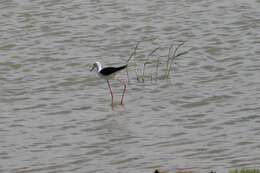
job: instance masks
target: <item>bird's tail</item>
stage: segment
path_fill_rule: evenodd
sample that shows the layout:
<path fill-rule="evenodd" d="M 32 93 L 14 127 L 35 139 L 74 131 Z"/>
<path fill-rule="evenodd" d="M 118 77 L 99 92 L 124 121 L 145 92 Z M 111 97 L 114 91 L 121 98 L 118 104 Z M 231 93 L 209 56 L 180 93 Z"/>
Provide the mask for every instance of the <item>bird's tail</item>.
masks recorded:
<path fill-rule="evenodd" d="M 124 69 L 129 65 L 128 64 L 118 67 L 119 70 L 123 70 Z"/>

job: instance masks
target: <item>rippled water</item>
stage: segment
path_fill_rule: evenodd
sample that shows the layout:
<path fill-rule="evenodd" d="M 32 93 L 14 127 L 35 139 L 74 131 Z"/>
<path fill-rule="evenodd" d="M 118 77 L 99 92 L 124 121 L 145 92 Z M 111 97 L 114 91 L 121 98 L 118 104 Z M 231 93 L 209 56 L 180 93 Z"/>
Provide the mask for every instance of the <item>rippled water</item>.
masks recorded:
<path fill-rule="evenodd" d="M 157 168 L 174 172 L 179 169 L 186 169 L 198 172 L 208 172 L 212 170 L 225 173 L 229 168 L 260 167 L 260 22 L 260 0 L 243 0 L 217 1 L 213 0 L 167 1 L 160 0 L 152 1 L 78 0 L 73 1 L 65 0 L 0 0 L 0 6 L 0 130 L 0 172 L 30 173 L 57 172 L 100 172 L 150 173 Z M 98 79 L 95 74 L 88 71 L 92 62 L 99 61 L 105 65 L 121 65 L 127 60 L 137 41 L 150 38 L 154 40 L 141 45 L 139 54 L 144 54 L 159 46 L 167 47 L 178 40 L 188 41 L 182 48 L 190 52 L 178 59 L 175 71 L 168 80 L 138 82 L 132 77 L 128 86 L 124 106 L 117 105 L 114 110 L 111 109 L 109 92 L 105 81 Z M 113 83 L 116 99 L 120 99 L 121 90 L 117 84 Z M 122 72 L 121 77 L 125 78 L 126 74 Z"/>

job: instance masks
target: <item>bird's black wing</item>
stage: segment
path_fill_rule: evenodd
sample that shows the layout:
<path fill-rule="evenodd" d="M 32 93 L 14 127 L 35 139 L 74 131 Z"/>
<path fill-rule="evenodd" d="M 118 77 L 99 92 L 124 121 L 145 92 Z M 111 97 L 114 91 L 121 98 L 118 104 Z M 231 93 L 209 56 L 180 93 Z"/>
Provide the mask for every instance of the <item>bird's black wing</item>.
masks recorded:
<path fill-rule="evenodd" d="M 115 67 L 109 67 L 103 68 L 100 72 L 101 74 L 107 76 L 105 75 L 109 75 L 121 70 L 125 69 L 127 66 L 128 65 L 123 65 L 125 66 Z"/>

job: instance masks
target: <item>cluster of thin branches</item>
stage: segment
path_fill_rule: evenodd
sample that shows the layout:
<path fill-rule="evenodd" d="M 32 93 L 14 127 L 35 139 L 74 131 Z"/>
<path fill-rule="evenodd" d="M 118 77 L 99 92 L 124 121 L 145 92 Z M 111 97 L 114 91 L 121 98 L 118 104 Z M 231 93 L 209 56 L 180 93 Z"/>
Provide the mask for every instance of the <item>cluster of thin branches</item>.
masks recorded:
<path fill-rule="evenodd" d="M 145 61 L 140 62 L 141 60 L 138 61 L 138 58 L 136 58 L 137 51 L 138 47 L 142 41 L 138 41 L 135 46 L 133 51 L 127 61 L 128 66 L 126 70 L 127 72 L 128 81 L 130 81 L 129 72 L 129 67 L 133 66 L 135 75 L 138 82 L 143 82 L 147 79 L 151 80 L 166 79 L 170 78 L 170 75 L 173 69 L 173 65 L 177 63 L 175 61 L 177 57 L 184 55 L 188 53 L 188 51 L 186 51 L 178 53 L 178 51 L 185 43 L 185 41 L 180 41 L 180 42 L 175 48 L 173 43 L 168 49 L 168 54 L 164 55 L 159 55 L 159 50 L 166 49 L 161 47 L 157 47 L 150 52 L 146 57 L 147 57 Z M 147 67 L 148 66 L 153 68 L 152 73 L 148 74 L 146 73 Z"/>

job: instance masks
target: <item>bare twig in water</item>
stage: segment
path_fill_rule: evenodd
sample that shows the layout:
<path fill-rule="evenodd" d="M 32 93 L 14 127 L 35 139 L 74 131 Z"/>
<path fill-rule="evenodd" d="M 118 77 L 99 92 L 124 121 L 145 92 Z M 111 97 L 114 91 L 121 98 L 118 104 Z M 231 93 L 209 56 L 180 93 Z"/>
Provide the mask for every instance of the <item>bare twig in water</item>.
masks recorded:
<path fill-rule="evenodd" d="M 134 56 L 135 57 L 136 52 L 138 47 L 141 42 L 142 41 L 138 41 L 135 46 L 134 50 L 131 54 L 127 61 L 127 66 L 129 63 L 129 62 Z M 139 81 L 139 78 L 137 70 L 137 65 L 134 57 L 134 62 L 136 76 L 138 81 Z M 129 83 L 130 81 L 128 70 L 128 67 L 126 68 L 128 81 Z"/>
<path fill-rule="evenodd" d="M 146 79 L 157 80 L 160 78 L 159 74 L 161 69 L 160 67 L 161 64 L 165 65 L 165 63 L 161 63 L 166 59 L 166 69 L 161 70 L 165 70 L 165 75 L 161 76 L 164 78 L 169 78 L 170 73 L 173 69 L 172 67 L 175 62 L 174 60 L 178 57 L 184 55 L 188 53 L 188 51 L 178 53 L 178 50 L 184 45 L 185 41 L 181 41 L 175 48 L 174 44 L 171 44 L 168 50 L 168 54 L 166 55 L 161 56 L 158 52 L 161 48 L 162 47 L 157 47 L 150 52 L 145 58 L 145 60 L 141 59 L 140 58 L 140 62 L 138 62 L 139 58 L 137 58 L 137 54 L 138 46 L 139 46 L 141 42 L 148 41 L 152 41 L 155 39 L 151 39 L 147 40 L 143 39 L 143 40 L 137 42 L 127 61 L 128 66 L 130 69 L 130 65 L 131 63 L 131 68 L 133 66 L 136 76 L 137 81 L 140 82 L 145 82 Z M 147 73 L 147 66 L 148 64 L 152 64 L 152 66 L 155 70 L 155 74 L 154 71 L 151 73 Z M 128 79 L 128 82 L 130 82 L 129 74 L 129 70 L 127 67 L 126 71 Z M 140 63 L 143 65 L 139 66 L 138 64 L 141 64 Z M 141 62 L 145 62 L 143 64 L 141 63 Z"/>
<path fill-rule="evenodd" d="M 140 77 L 139 79 L 138 70 L 138 66 L 134 57 L 134 64 L 136 77 L 137 81 L 139 81 Z"/>
<path fill-rule="evenodd" d="M 144 83 L 145 75 L 146 65 L 148 64 L 152 64 L 152 63 L 149 59 L 149 57 L 151 57 L 155 54 L 159 55 L 155 52 L 161 48 L 159 47 L 158 47 L 154 49 L 148 54 L 147 59 L 144 63 L 143 66 L 142 73 L 143 71 L 142 76 L 142 80 Z"/>
<path fill-rule="evenodd" d="M 188 53 L 188 51 L 182 52 L 176 55 L 178 49 L 183 45 L 184 45 L 185 41 L 182 41 L 175 49 L 172 56 L 170 56 L 170 57 L 167 61 L 168 66 L 167 67 L 166 76 L 164 77 L 169 78 L 169 75 L 172 68 L 171 69 L 173 61 L 173 60 L 180 56 Z"/>
<path fill-rule="evenodd" d="M 145 73 L 146 67 L 147 64 L 151 64 L 152 63 L 148 61 L 143 64 L 143 68 L 142 81 L 144 82 Z"/>
<path fill-rule="evenodd" d="M 127 65 L 129 62 L 132 58 L 132 56 L 133 58 L 136 53 L 136 51 L 138 47 L 141 42 L 142 41 L 138 41 L 135 46 L 134 50 L 131 54 L 127 61 Z"/>
<path fill-rule="evenodd" d="M 133 57 L 134 67 L 135 65 L 135 70 L 137 81 L 140 81 L 140 78 L 142 78 L 143 83 L 144 81 L 144 79 L 146 67 L 147 64 L 151 64 L 151 62 L 149 62 L 149 57 L 156 53 L 156 51 L 160 49 L 160 47 L 155 48 L 152 52 L 148 54 L 146 62 L 143 65 L 143 69 L 140 69 L 140 72 L 143 73 L 142 76 L 140 75 L 138 75 L 138 66 L 134 55 L 136 55 L 136 51 L 138 47 L 141 42 L 153 41 L 154 40 L 158 38 L 151 38 L 147 39 L 147 38 L 145 39 L 140 40 L 142 41 L 138 41 L 135 47 L 134 51 L 131 55 L 127 61 L 127 64 Z"/>
<path fill-rule="evenodd" d="M 159 59 L 160 55 L 156 52 L 161 48 L 159 47 L 158 47 L 156 48 L 152 51 L 150 52 L 152 53 L 148 54 L 148 57 L 152 56 L 157 55 L 157 61 L 155 61 L 156 63 L 156 81 L 158 76 L 159 63 Z M 152 79 L 152 74 L 151 76 L 151 81 Z"/>
<path fill-rule="evenodd" d="M 158 56 L 156 62 L 156 78 L 154 79 L 158 80 L 159 74 L 159 65 L 162 64 L 160 60 L 160 58 L 166 57 L 168 56 Z"/>
<path fill-rule="evenodd" d="M 157 57 L 156 70 L 156 81 L 158 79 L 158 75 L 159 69 L 160 59 L 159 61 L 160 56 Z"/>
<path fill-rule="evenodd" d="M 155 48 L 149 55 L 148 53 L 148 57 L 151 56 L 156 53 L 156 51 L 160 49 L 160 47 Z"/>
<path fill-rule="evenodd" d="M 175 56 L 178 49 L 183 45 L 184 45 L 185 41 L 181 41 L 181 42 L 175 49 L 173 54 L 173 58 Z"/>
<path fill-rule="evenodd" d="M 167 57 L 168 57 L 166 65 L 166 69 L 170 68 L 169 67 L 169 63 L 171 58 L 171 53 L 174 45 L 172 44 L 169 48 Z"/>
<path fill-rule="evenodd" d="M 188 51 L 184 51 L 186 52 L 182 52 L 176 55 L 174 58 L 177 58 L 179 56 L 184 55 L 188 53 Z"/>

